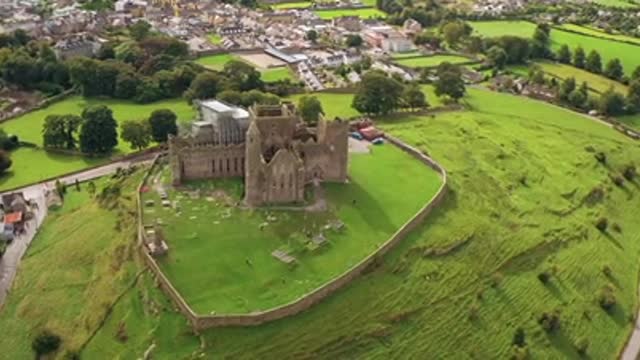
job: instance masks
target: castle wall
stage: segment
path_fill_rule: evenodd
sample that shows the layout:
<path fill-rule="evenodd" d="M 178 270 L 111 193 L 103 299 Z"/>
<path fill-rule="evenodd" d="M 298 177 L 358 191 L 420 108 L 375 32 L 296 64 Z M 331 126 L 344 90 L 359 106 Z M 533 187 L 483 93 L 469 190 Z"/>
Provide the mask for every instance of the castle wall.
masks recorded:
<path fill-rule="evenodd" d="M 181 180 L 187 180 L 213 178 L 236 177 L 240 177 L 244 176 L 244 159 L 245 153 L 244 148 L 244 144 L 229 146 L 197 146 L 180 149 L 177 156 L 178 166 L 178 171 L 182 172 Z"/>

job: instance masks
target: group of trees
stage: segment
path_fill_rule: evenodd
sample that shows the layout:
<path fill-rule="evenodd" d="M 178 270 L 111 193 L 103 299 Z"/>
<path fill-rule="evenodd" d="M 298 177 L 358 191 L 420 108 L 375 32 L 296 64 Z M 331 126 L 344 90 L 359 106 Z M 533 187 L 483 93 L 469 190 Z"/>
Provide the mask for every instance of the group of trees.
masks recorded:
<path fill-rule="evenodd" d="M 397 79 L 377 70 L 366 72 L 359 84 L 351 106 L 362 114 L 386 114 L 401 109 L 423 109 L 429 106 L 424 93 L 417 84 L 413 83 L 406 84 Z M 465 86 L 460 68 L 446 62 L 439 65 L 437 72 L 438 79 L 435 83 L 435 94 L 440 97 L 447 97 L 457 102 L 465 93 Z"/>
<path fill-rule="evenodd" d="M 58 60 L 48 43 L 32 39 L 23 30 L 17 30 L 11 34 L 0 34 L 0 76 L 4 82 L 29 90 L 38 90 L 49 95 L 58 94 L 71 86 L 68 69 L 65 63 Z"/>
<path fill-rule="evenodd" d="M 117 123 L 110 108 L 103 105 L 96 105 L 85 108 L 80 117 L 72 114 L 64 115 L 48 115 L 43 126 L 43 143 L 46 148 L 63 149 L 72 151 L 77 150 L 86 154 L 106 154 L 112 151 L 118 144 Z M 146 121 L 127 121 L 122 124 L 121 133 L 122 140 L 130 143 L 132 147 L 140 150 L 148 146 L 152 140 L 158 142 L 165 142 L 169 134 L 177 134 L 176 114 L 169 110 L 155 110 Z"/>

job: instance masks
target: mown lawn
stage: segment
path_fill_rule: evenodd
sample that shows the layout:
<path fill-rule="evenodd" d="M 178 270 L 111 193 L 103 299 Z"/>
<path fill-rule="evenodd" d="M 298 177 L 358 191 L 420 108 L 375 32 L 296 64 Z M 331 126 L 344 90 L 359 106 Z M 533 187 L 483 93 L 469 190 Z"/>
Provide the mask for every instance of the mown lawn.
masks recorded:
<path fill-rule="evenodd" d="M 291 71 L 288 67 L 280 67 L 278 68 L 266 69 L 261 71 L 261 79 L 265 82 L 273 82 L 288 79 L 294 82 L 295 78 Z"/>
<path fill-rule="evenodd" d="M 574 77 L 577 83 L 587 82 L 590 89 L 591 89 L 598 93 L 602 93 L 606 91 L 611 87 L 625 96 L 628 91 L 628 87 L 621 83 L 593 73 L 566 64 L 547 62 L 538 62 L 534 63 L 541 68 L 547 74 L 559 79 L 564 79 Z"/>
<path fill-rule="evenodd" d="M 361 18 L 385 18 L 387 14 L 375 8 L 363 8 L 361 9 L 348 9 L 326 10 L 317 10 L 313 12 L 321 18 L 321 19 L 328 20 L 339 17 L 346 16 L 357 16 Z"/>
<path fill-rule="evenodd" d="M 218 188 L 200 182 L 196 185 L 209 191 L 199 199 L 192 199 L 172 191 L 170 198 L 179 203 L 181 213 L 159 206 L 160 198 L 154 190 L 144 195 L 146 199 L 154 199 L 157 205 L 152 208 L 145 208 L 145 223 L 153 223 L 156 218 L 163 219 L 165 236 L 171 247 L 169 255 L 158 263 L 196 312 L 203 314 L 245 313 L 263 310 L 287 303 L 318 287 L 352 267 L 382 244 L 435 194 L 441 183 L 439 176 L 434 171 L 395 147 L 382 146 L 374 148 L 372 154 L 351 156 L 349 184 L 326 184 L 326 189 L 330 210 L 326 212 L 283 211 L 271 210 L 248 211 L 234 207 L 212 195 Z M 293 269 L 274 258 L 270 253 L 277 249 L 287 249 L 300 263 Z M 311 250 L 305 244 L 311 240 L 306 235 L 316 236 L 322 232 L 329 242 L 323 249 Z M 219 188 L 231 190 L 234 195 L 241 194 L 241 179 L 234 184 L 228 182 Z M 323 230 L 323 226 L 339 220 L 346 225 L 344 230 Z M 404 190 L 400 193 L 394 191 L 398 187 Z M 211 271 L 200 271 L 205 267 Z"/>
<path fill-rule="evenodd" d="M 398 64 L 413 68 L 435 67 L 444 62 L 448 62 L 454 64 L 464 63 L 471 61 L 470 59 L 462 56 L 450 55 L 436 55 L 430 56 L 409 58 L 405 58 L 395 59 L 394 62 Z"/>
<path fill-rule="evenodd" d="M 42 128 L 46 116 L 53 114 L 75 114 L 80 115 L 85 108 L 92 105 L 106 105 L 113 111 L 115 119 L 120 123 L 127 120 L 139 120 L 146 119 L 155 109 L 169 109 L 175 112 L 181 122 L 191 120 L 195 115 L 193 108 L 183 99 L 166 100 L 144 105 L 120 100 L 108 99 L 88 99 L 78 96 L 73 96 L 43 109 L 29 113 L 1 124 L 0 127 L 8 133 L 17 135 L 21 140 L 42 146 Z M 48 153 L 40 148 L 31 148 L 23 147 L 11 152 L 13 164 L 9 171 L 4 175 L 0 177 L 0 189 L 7 189 L 55 176 L 64 174 L 109 161 L 104 158 L 92 158 Z M 116 149 L 116 155 L 133 151 L 130 145 L 119 139 L 119 144 Z"/>
<path fill-rule="evenodd" d="M 625 73 L 630 74 L 636 67 L 640 65 L 640 46 L 584 35 L 553 29 L 551 33 L 552 46 L 555 51 L 565 44 L 572 50 L 581 45 L 588 54 L 592 49 L 599 52 L 603 60 L 603 65 L 612 58 L 619 58 L 624 67 Z M 469 22 L 477 34 L 488 37 L 495 37 L 505 35 L 513 35 L 527 38 L 531 38 L 535 30 L 535 24 L 524 21 L 482 21 L 478 22 Z"/>
<path fill-rule="evenodd" d="M 24 258 L 6 303 L 0 312 L 0 329 L 4 335 L 0 339 L 0 347 L 5 359 L 28 359 L 34 357 L 31 348 L 31 341 L 41 330 L 48 329 L 61 337 L 63 350 L 78 350 L 99 326 L 108 309 L 133 281 L 135 273 L 139 270 L 133 261 L 134 249 L 135 219 L 124 212 L 135 209 L 131 194 L 142 177 L 141 171 L 122 182 L 123 197 L 119 199 L 120 209 L 108 210 L 94 202 L 86 190 L 87 186 L 82 183 L 80 193 L 72 185 L 68 189 L 63 207 L 50 211 L 39 233 L 33 241 Z M 97 180 L 96 185 L 99 192 L 109 180 Z"/>
<path fill-rule="evenodd" d="M 237 57 L 235 55 L 228 53 L 223 54 L 211 55 L 198 58 L 195 62 L 210 69 L 214 70 L 218 70 L 218 71 L 223 69 L 225 64 L 232 60 L 237 60 Z"/>
<path fill-rule="evenodd" d="M 612 34 L 608 33 L 596 28 L 584 26 L 573 24 L 561 24 L 557 26 L 562 29 L 565 29 L 581 33 L 587 35 L 604 38 L 617 41 L 627 42 L 631 42 L 640 45 L 640 38 L 625 35 L 621 34 Z"/>

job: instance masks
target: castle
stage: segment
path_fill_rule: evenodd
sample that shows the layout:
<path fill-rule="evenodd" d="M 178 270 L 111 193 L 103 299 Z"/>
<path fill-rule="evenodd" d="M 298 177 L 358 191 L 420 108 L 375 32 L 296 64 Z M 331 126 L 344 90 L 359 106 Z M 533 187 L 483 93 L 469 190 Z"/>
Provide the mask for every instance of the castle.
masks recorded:
<path fill-rule="evenodd" d="M 307 127 L 301 119 L 292 104 L 270 105 L 255 105 L 247 110 L 214 100 L 199 101 L 200 119 L 192 124 L 191 134 L 169 137 L 169 151 L 174 185 L 180 185 L 184 180 L 236 177 L 244 177 L 246 204 L 252 206 L 270 204 L 303 202 L 305 185 L 326 181 L 343 183 L 347 178 L 348 152 L 348 124 L 338 119 L 330 122 L 321 117 L 315 129 Z"/>

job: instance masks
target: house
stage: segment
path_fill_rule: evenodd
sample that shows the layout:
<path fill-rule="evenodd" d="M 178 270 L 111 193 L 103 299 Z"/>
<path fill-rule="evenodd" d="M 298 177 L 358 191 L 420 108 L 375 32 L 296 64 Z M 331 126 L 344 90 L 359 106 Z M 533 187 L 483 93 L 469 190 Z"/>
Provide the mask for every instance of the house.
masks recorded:
<path fill-rule="evenodd" d="M 69 36 L 64 39 L 57 42 L 53 48 L 56 55 L 60 60 L 64 60 L 76 57 L 93 57 L 101 47 L 101 43 L 99 41 L 95 41 L 92 36 L 85 33 L 77 34 Z"/>
<path fill-rule="evenodd" d="M 422 30 L 422 25 L 418 22 L 415 20 L 411 18 L 409 18 L 404 22 L 403 27 L 403 32 L 408 35 L 414 35 L 420 33 Z"/>
<path fill-rule="evenodd" d="M 359 32 L 361 29 L 361 24 L 359 16 L 340 16 L 332 20 L 332 26 L 342 28 L 348 31 L 353 32 Z"/>
<path fill-rule="evenodd" d="M 412 51 L 414 47 L 413 43 L 411 40 L 400 33 L 395 31 L 385 33 L 381 45 L 382 49 L 387 52 L 395 52 L 399 53 Z"/>

